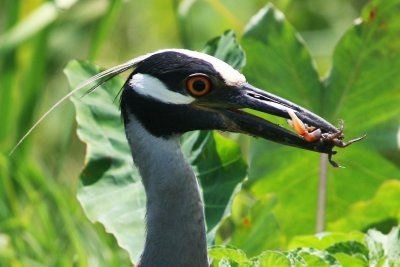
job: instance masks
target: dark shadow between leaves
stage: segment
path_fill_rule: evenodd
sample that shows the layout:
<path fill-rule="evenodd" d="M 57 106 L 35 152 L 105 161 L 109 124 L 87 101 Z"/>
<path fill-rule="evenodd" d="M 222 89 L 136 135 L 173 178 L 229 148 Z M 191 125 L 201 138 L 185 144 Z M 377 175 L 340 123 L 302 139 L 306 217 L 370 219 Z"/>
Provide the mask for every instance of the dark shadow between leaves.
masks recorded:
<path fill-rule="evenodd" d="M 84 186 L 88 186 L 93 184 L 95 183 L 102 178 L 105 172 L 110 169 L 110 167 L 112 163 L 112 159 L 110 158 L 103 157 L 95 160 L 94 159 L 88 162 L 88 164 L 82 172 L 81 177 L 81 181 Z"/>
<path fill-rule="evenodd" d="M 388 218 L 381 221 L 373 223 L 367 226 L 363 229 L 362 228 L 362 232 L 367 233 L 367 231 L 371 229 L 375 229 L 384 234 L 388 234 L 394 227 L 398 226 L 399 222 L 398 222 L 397 218 Z"/>

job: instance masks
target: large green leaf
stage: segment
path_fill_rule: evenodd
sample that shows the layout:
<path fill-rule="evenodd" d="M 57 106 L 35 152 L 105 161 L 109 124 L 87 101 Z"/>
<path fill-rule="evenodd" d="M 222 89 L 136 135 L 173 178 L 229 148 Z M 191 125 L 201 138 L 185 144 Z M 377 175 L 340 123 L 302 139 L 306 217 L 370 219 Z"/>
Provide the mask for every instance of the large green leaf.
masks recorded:
<path fill-rule="evenodd" d="M 86 213 L 92 222 L 101 222 L 107 231 L 115 236 L 120 246 L 128 251 L 132 261 L 137 259 L 144 243 L 144 220 L 146 196 L 137 170 L 133 164 L 129 147 L 125 135 L 116 97 L 123 83 L 121 79 L 115 78 L 109 82 L 99 87 L 92 93 L 80 98 L 76 96 L 72 98 L 76 111 L 79 138 L 87 145 L 87 150 L 84 169 L 81 175 L 81 182 L 78 192 L 78 198 Z M 212 242 L 217 224 L 230 212 L 230 203 L 234 192 L 246 175 L 247 168 L 237 144 L 221 135 L 208 132 L 194 132 L 185 136 L 182 143 L 183 151 L 192 165 L 201 183 L 208 229 L 210 233 L 210 241 Z M 227 32 L 220 38 L 212 41 L 210 51 L 218 52 L 219 57 L 228 56 L 227 62 L 236 62 L 237 66 L 241 65 L 244 59 L 243 52 L 238 45 L 232 32 Z M 73 61 L 66 67 L 65 71 L 72 88 L 99 72 L 99 69 L 88 63 Z M 225 45 L 230 44 L 226 49 L 219 47 L 220 42 Z"/>
<path fill-rule="evenodd" d="M 185 155 L 191 164 L 200 182 L 202 189 L 203 197 L 205 204 L 206 219 L 208 231 L 212 231 L 221 221 L 223 216 L 227 216 L 230 212 L 230 204 L 235 188 L 239 187 L 246 175 L 247 171 L 247 167 L 242 157 L 239 147 L 235 142 L 224 137 L 216 133 L 198 131 L 186 135 L 182 144 L 182 150 Z M 213 241 L 214 231 L 209 238 Z"/>
<path fill-rule="evenodd" d="M 137 259 L 144 243 L 145 194 L 137 169 L 133 165 L 129 147 L 125 138 L 123 126 L 117 106 L 114 100 L 123 82 L 119 79 L 114 79 L 108 83 L 101 86 L 95 92 L 81 98 L 73 97 L 72 99 L 76 109 L 76 116 L 78 124 L 78 136 L 86 145 L 85 167 L 81 174 L 81 181 L 78 191 L 78 198 L 86 214 L 92 222 L 99 222 L 103 224 L 107 232 L 114 234 L 120 246 L 129 252 L 131 259 Z M 65 72 L 72 87 L 98 73 L 99 69 L 87 63 L 71 61 L 66 68 Z"/>
<path fill-rule="evenodd" d="M 350 234 L 332 233 L 326 233 L 318 237 L 314 236 L 305 236 L 300 238 L 296 238 L 291 242 L 291 247 L 302 246 L 307 246 L 318 247 L 320 251 L 325 251 L 335 258 L 344 266 L 399 266 L 400 262 L 400 241 L 399 228 L 395 227 L 390 230 L 388 234 L 384 234 L 376 230 L 370 230 L 364 235 L 360 233 L 354 232 Z"/>
<path fill-rule="evenodd" d="M 236 264 L 238 266 L 252 266 L 253 263 L 249 260 L 244 252 L 238 249 L 229 248 L 221 247 L 214 247 L 209 250 L 209 256 L 213 259 L 214 265 L 212 266 L 221 266 L 221 261 L 227 261 L 228 267 L 232 264 Z"/>
<path fill-rule="evenodd" d="M 335 159 L 347 168 L 345 169 L 328 168 L 327 223 L 337 220 L 348 208 L 352 203 L 371 198 L 378 187 L 388 179 L 400 179 L 399 164 L 399 148 L 396 138 L 400 120 L 400 76 L 397 71 L 400 67 L 400 46 L 396 45 L 400 43 L 400 20 L 398 16 L 400 1 L 374 1 L 364 9 L 362 19 L 349 30 L 338 44 L 335 50 L 332 70 L 326 79 L 321 81 L 314 67 L 313 61 L 308 50 L 300 36 L 286 20 L 283 14 L 270 5 L 261 10 L 250 22 L 243 36 L 242 45 L 246 52 L 247 62 L 244 71 L 248 81 L 259 87 L 293 101 L 335 122 L 342 118 L 346 121 L 345 136 L 355 137 L 365 133 L 369 135 L 367 140 L 340 151 Z M 283 239 L 289 240 L 294 235 L 313 232 L 315 228 L 318 178 L 320 172 L 319 155 L 314 153 L 281 146 L 262 140 L 253 140 L 249 158 L 249 182 L 245 187 L 257 196 L 274 193 L 278 202 L 272 210 L 283 235 Z"/>
<path fill-rule="evenodd" d="M 320 250 L 324 250 L 330 247 L 332 247 L 339 243 L 354 242 L 359 242 L 357 243 L 363 242 L 364 238 L 364 234 L 360 232 L 356 232 L 352 232 L 340 233 L 341 232 L 333 233 L 324 233 L 316 235 L 297 236 L 293 238 L 290 242 L 288 246 L 289 249 L 295 249 L 301 247 L 312 247 Z"/>
<path fill-rule="evenodd" d="M 229 64 L 234 68 L 240 70 L 245 64 L 245 57 L 243 49 L 239 45 L 236 40 L 235 33 L 230 30 L 225 32 L 222 36 L 217 37 L 209 41 L 205 47 L 202 52 L 212 55 L 224 61 Z"/>
<path fill-rule="evenodd" d="M 329 229 L 336 231 L 349 231 L 353 229 L 361 229 L 376 228 L 387 233 L 394 225 L 397 225 L 400 220 L 400 211 L 399 207 L 400 193 L 400 181 L 396 180 L 390 180 L 383 183 L 382 185 L 377 191 L 374 197 L 370 200 L 357 202 L 351 205 L 345 215 L 336 221 L 329 224 Z"/>
<path fill-rule="evenodd" d="M 393 266 L 397 267 L 400 266 L 400 228 L 394 227 L 386 236 L 378 231 L 374 230 L 369 230 L 366 237 L 366 241 L 368 245 L 369 249 L 369 257 L 371 266 Z"/>
<path fill-rule="evenodd" d="M 252 18 L 246 29 L 241 43 L 246 53 L 246 59 L 247 63 L 243 71 L 249 82 L 270 92 L 278 94 L 282 97 L 293 100 L 297 103 L 316 112 L 320 112 L 321 108 L 321 104 L 320 100 L 322 93 L 322 86 L 319 80 L 318 74 L 313 65 L 311 56 L 304 44 L 304 42 L 292 26 L 286 20 L 283 13 L 276 9 L 270 4 L 269 4 Z"/>
<path fill-rule="evenodd" d="M 320 109 L 320 100 L 322 93 L 322 86 L 319 80 L 317 72 L 313 66 L 311 57 L 301 38 L 286 20 L 283 14 L 271 5 L 267 6 L 251 19 L 241 43 L 246 52 L 247 62 L 244 72 L 249 82 L 259 87 L 293 101 L 318 113 Z M 252 192 L 259 196 L 269 193 L 275 193 L 278 202 L 274 209 L 282 234 L 290 236 L 304 231 L 310 233 L 313 229 L 313 221 L 315 217 L 316 194 L 318 170 L 318 155 L 311 152 L 301 151 L 290 147 L 286 147 L 262 140 L 254 140 L 249 157 L 250 166 L 249 177 Z"/>
<path fill-rule="evenodd" d="M 400 104 L 400 78 L 398 70 L 400 66 L 400 21 L 398 15 L 400 8 L 400 4 L 398 0 L 380 1 L 374 0 L 363 10 L 361 18 L 356 21 L 354 26 L 345 34 L 336 47 L 333 57 L 333 65 L 327 81 L 327 87 L 324 102 L 324 107 L 326 115 L 333 119 L 343 118 L 350 125 L 349 132 L 354 133 L 369 131 L 389 121 L 394 120 L 399 124 Z"/>

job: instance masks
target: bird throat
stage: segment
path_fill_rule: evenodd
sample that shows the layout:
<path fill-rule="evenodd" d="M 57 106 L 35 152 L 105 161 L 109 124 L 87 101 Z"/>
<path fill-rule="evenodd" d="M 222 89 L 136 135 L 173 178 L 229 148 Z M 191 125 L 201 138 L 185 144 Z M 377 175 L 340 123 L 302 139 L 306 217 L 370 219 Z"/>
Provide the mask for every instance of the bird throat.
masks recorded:
<path fill-rule="evenodd" d="M 130 145 L 134 162 L 138 168 L 141 175 L 147 198 L 146 207 L 146 234 L 145 247 L 138 266 L 145 267 L 149 266 L 202 267 L 208 266 L 206 235 L 203 204 L 200 194 L 197 179 L 191 167 L 182 154 L 179 141 L 179 135 L 167 138 L 156 137 L 148 132 L 133 114 L 128 114 L 129 118 L 125 118 L 125 129 L 128 141 Z"/>

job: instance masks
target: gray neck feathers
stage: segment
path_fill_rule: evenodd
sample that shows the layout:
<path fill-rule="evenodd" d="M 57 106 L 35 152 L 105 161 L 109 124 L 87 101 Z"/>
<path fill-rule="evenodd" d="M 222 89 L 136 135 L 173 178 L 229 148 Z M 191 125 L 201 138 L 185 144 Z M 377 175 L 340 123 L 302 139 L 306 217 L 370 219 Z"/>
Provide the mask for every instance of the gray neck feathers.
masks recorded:
<path fill-rule="evenodd" d="M 196 177 L 181 151 L 178 136 L 166 139 L 156 137 L 147 132 L 134 116 L 130 114 L 129 122 L 126 126 L 126 133 L 132 152 L 133 159 L 140 172 L 147 196 L 147 206 L 146 221 L 147 231 L 144 251 L 140 260 L 139 266 L 144 267 L 162 266 L 187 267 L 203 267 L 208 266 L 204 211 Z"/>

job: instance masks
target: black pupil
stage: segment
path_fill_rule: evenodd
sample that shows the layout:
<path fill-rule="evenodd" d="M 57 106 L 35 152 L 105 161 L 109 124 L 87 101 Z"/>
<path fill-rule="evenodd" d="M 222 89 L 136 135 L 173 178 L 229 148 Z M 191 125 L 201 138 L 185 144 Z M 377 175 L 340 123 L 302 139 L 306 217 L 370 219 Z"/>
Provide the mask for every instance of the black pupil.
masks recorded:
<path fill-rule="evenodd" d="M 193 90 L 198 91 L 196 92 L 201 92 L 205 90 L 206 86 L 205 82 L 201 80 L 197 80 L 193 82 L 192 86 Z"/>

